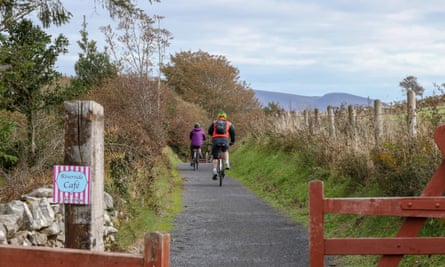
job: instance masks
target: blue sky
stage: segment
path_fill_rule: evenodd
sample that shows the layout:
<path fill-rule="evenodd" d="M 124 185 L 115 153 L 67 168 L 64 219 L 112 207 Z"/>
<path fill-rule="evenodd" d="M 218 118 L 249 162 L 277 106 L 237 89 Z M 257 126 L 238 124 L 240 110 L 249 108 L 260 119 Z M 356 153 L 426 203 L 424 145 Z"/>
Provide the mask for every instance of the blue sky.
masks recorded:
<path fill-rule="evenodd" d="M 151 15 L 165 16 L 160 25 L 172 33 L 173 39 L 166 53 L 173 54 L 182 51 L 205 51 L 213 55 L 222 55 L 240 71 L 240 79 L 249 83 L 252 89 L 290 93 L 308 96 L 321 96 L 327 93 L 343 92 L 388 102 L 405 99 L 398 82 L 410 75 L 417 77 L 419 84 L 425 88 L 425 95 L 439 94 L 432 85 L 445 83 L 445 1 L 437 0 L 424 1 L 416 0 L 378 0 L 372 1 L 354 0 L 315 0 L 311 1 L 289 0 L 166 0 L 150 5 L 144 0 L 138 0 L 139 5 Z M 106 11 L 94 7 L 91 0 L 63 1 L 66 8 L 72 12 L 74 17 L 69 25 L 51 30 L 65 34 L 71 41 L 70 54 L 60 58 L 58 65 L 61 73 L 72 74 L 78 51 L 76 41 L 80 39 L 79 32 L 83 14 L 87 17 L 90 38 L 97 40 L 101 49 L 103 35 L 97 28 L 110 24 Z"/>

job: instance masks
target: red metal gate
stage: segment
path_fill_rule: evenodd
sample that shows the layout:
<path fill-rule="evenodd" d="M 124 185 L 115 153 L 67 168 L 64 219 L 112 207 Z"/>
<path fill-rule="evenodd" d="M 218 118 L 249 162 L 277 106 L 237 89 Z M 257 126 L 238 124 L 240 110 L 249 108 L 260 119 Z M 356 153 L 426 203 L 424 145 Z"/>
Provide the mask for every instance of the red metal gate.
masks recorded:
<path fill-rule="evenodd" d="M 445 160 L 443 160 L 439 167 L 423 191 L 420 197 L 363 198 L 325 198 L 322 181 L 311 181 L 309 185 L 310 233 L 310 267 L 324 267 L 324 255 L 383 255 L 379 262 L 378 267 L 394 267 L 398 265 L 404 255 L 415 254 L 445 254 L 445 237 L 416 237 L 422 228 L 426 218 L 445 218 L 445 197 L 442 196 L 445 190 Z M 329 213 L 342 214 L 377 215 L 385 215 L 406 217 L 405 221 L 395 237 L 389 238 L 324 238 L 324 215 Z M 440 150 L 445 158 L 445 126 L 441 126 L 435 130 L 434 139 Z"/>

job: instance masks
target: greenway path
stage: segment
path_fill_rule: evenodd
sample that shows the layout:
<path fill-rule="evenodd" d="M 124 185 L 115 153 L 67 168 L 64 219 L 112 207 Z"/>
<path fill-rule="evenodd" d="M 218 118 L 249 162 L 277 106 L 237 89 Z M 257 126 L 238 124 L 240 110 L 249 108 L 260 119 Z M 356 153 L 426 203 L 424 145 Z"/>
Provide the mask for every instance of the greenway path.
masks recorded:
<path fill-rule="evenodd" d="M 308 236 L 306 228 L 292 221 L 279 212 L 275 210 L 238 182 L 227 176 L 220 188 L 217 182 L 211 179 L 211 163 L 200 164 L 200 171 L 193 171 L 189 164 L 179 164 L 178 169 L 184 181 L 183 198 L 183 211 L 176 217 L 175 226 L 171 233 L 171 267 L 195 267 L 199 266 L 212 267 L 280 266 L 305 267 L 309 266 L 308 258 Z"/>

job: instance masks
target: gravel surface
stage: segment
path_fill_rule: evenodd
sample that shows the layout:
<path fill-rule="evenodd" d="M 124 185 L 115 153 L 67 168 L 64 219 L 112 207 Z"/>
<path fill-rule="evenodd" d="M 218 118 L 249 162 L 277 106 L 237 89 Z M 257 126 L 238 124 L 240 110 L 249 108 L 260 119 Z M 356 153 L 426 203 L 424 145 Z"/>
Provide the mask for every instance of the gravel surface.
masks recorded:
<path fill-rule="evenodd" d="M 308 233 L 305 227 L 292 221 L 274 209 L 241 184 L 226 175 L 221 188 L 217 181 L 211 180 L 211 163 L 200 164 L 200 171 L 193 171 L 189 164 L 179 164 L 178 169 L 184 180 L 183 200 L 184 209 L 176 218 L 175 227 L 171 233 L 171 267 L 203 266 L 207 267 L 266 266 L 298 266 L 309 267 L 308 246 Z"/>

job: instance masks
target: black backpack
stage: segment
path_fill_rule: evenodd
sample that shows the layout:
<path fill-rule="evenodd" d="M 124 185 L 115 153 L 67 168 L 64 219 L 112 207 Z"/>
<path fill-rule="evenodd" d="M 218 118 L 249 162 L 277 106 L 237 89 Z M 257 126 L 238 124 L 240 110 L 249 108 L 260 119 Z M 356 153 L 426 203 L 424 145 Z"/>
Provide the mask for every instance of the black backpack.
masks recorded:
<path fill-rule="evenodd" d="M 215 132 L 218 134 L 226 134 L 227 130 L 226 124 L 228 123 L 224 120 L 216 120 L 215 125 Z"/>

